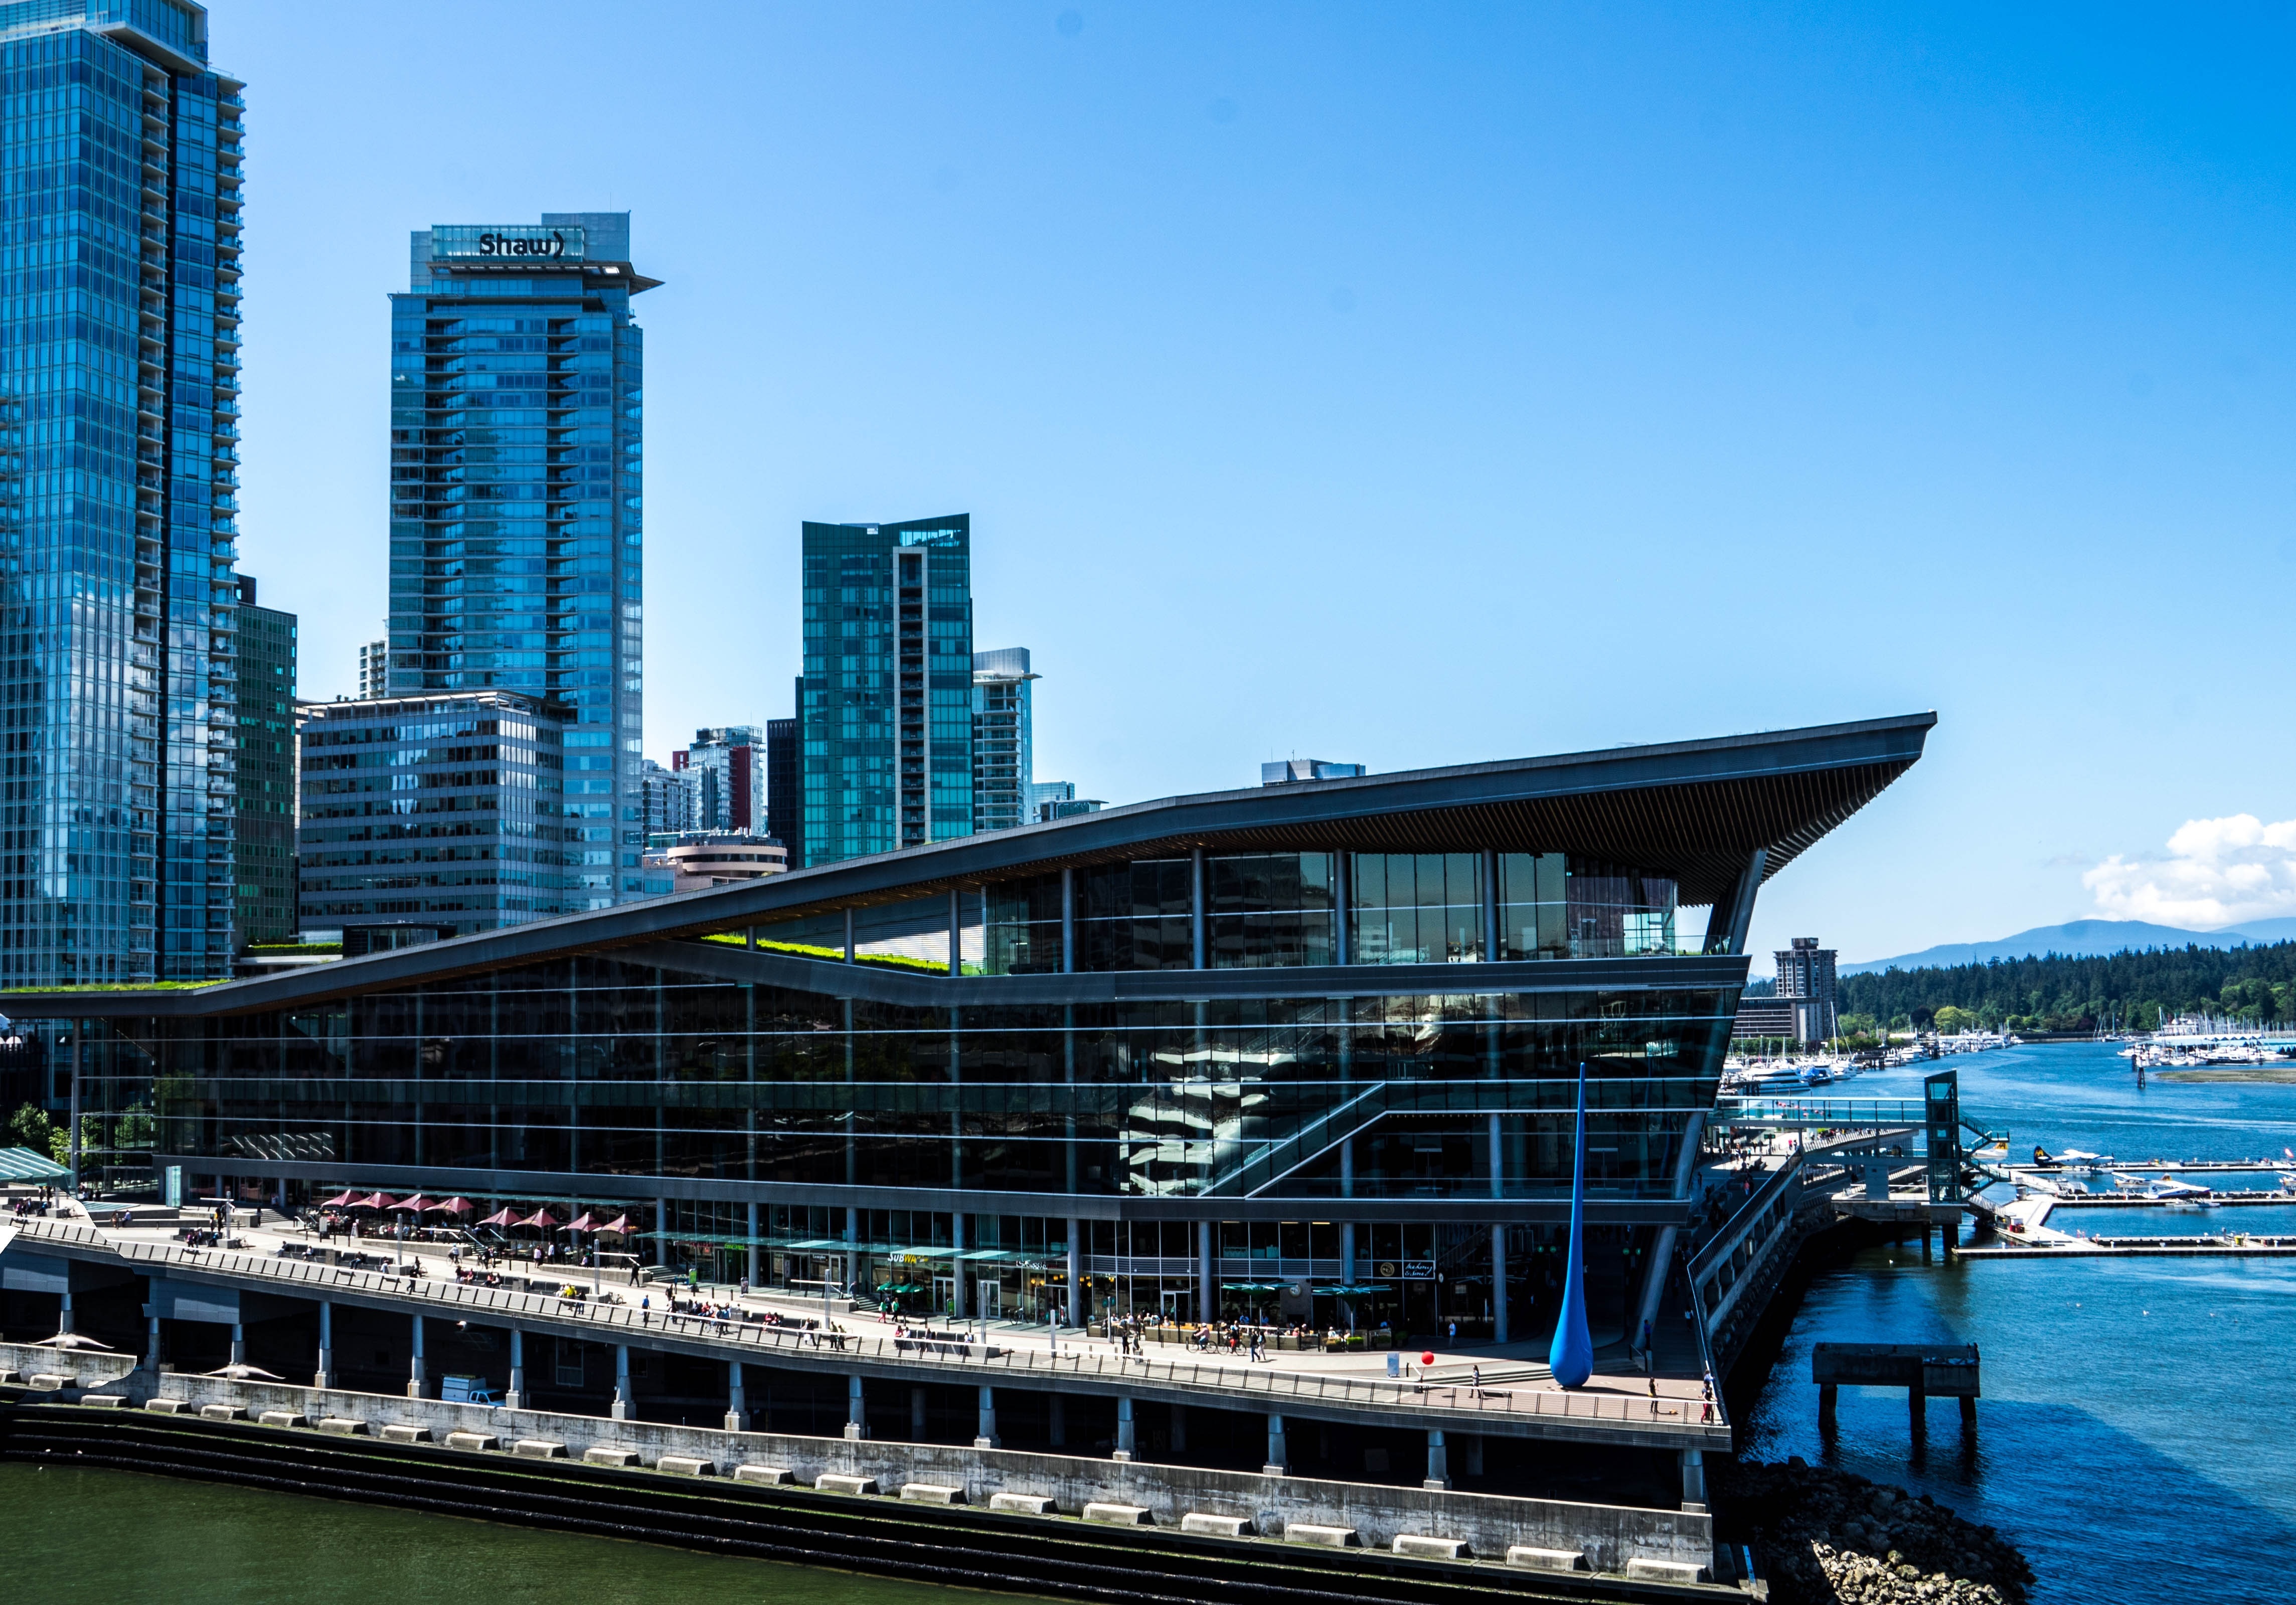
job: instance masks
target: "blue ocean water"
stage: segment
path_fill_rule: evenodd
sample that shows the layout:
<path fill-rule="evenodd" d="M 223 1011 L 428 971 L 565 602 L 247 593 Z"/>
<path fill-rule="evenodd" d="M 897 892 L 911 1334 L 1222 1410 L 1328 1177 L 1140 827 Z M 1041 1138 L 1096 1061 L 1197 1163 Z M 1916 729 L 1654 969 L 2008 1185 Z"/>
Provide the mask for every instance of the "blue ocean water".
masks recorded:
<path fill-rule="evenodd" d="M 2050 1604 L 2163 1598 L 2245 1602 L 2284 1600 L 2296 1569 L 2296 1477 L 2284 1429 L 2296 1415 L 2296 1259 L 1960 1260 L 1923 1266 L 1917 1250 L 1880 1249 L 1816 1277 L 1741 1435 L 1741 1453 L 1770 1461 L 1793 1454 L 1921 1491 L 2018 1541 L 2039 1576 L 2035 1599 Z M 2110 1044 L 2060 1044 L 2008 1050 L 1958 1059 L 1964 1112 L 1972 1122 L 2010 1133 L 2013 1154 L 2073 1146 L 2132 1159 L 2277 1159 L 2296 1140 L 2296 1085 L 2152 1081 L 2143 1092 Z M 1953 1403 L 1932 1404 L 1923 1442 L 1913 1441 L 1904 1392 L 1843 1388 L 1835 1433 L 1821 1437 L 1808 1352 L 1816 1341 L 1917 1341 L 1935 1339 L 1980 1345 L 1985 1392 L 1974 1433 L 1964 1436 Z M 2089 1209 L 2077 1222 L 2094 1234 L 2137 1237 L 2201 1232 L 2296 1232 L 2296 1207 L 2261 1204 L 2210 1210 Z M 1919 1097 L 1921 1068 L 1862 1076 L 1846 1090 L 1857 1096 Z"/>

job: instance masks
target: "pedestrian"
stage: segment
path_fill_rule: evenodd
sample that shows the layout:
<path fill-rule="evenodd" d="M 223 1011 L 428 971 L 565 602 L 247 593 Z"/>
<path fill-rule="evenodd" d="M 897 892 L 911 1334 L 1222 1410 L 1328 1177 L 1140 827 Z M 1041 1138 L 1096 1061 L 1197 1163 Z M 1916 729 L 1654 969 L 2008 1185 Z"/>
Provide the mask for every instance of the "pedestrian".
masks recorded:
<path fill-rule="evenodd" d="M 1714 1418 L 1714 1403 L 1715 1390 L 1713 1376 L 1710 1370 L 1706 1372 L 1702 1384 L 1702 1422 L 1710 1423 Z"/>
<path fill-rule="evenodd" d="M 1449 1347 L 1456 1347 L 1457 1344 L 1457 1328 L 1456 1320 L 1449 1322 L 1447 1330 L 1447 1343 Z"/>

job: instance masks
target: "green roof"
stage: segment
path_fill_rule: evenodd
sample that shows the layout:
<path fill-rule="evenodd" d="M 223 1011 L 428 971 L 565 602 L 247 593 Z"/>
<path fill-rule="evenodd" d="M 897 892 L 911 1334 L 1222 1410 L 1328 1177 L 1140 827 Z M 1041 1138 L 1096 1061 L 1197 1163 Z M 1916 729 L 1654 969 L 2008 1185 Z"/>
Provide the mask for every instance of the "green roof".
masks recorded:
<path fill-rule="evenodd" d="M 68 1167 L 57 1165 L 31 1149 L 20 1147 L 0 1148 L 0 1181 L 43 1183 L 68 1180 L 71 1174 Z"/>

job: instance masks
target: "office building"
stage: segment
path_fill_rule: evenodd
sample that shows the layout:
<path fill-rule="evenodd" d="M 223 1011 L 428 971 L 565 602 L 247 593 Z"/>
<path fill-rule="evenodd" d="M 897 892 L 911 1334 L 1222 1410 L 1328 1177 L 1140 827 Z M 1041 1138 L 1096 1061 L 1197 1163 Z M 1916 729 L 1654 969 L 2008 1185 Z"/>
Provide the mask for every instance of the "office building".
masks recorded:
<path fill-rule="evenodd" d="M 1031 821 L 1028 800 L 1033 780 L 1032 683 L 1040 676 L 1031 672 L 1028 648 L 1012 648 L 974 652 L 972 659 L 973 829 L 977 832 L 1013 828 Z"/>
<path fill-rule="evenodd" d="M 757 880 L 786 872 L 790 867 L 786 847 L 767 836 L 708 831 L 667 836 L 650 844 L 646 857 L 648 868 L 670 873 L 668 892 L 682 893 Z"/>
<path fill-rule="evenodd" d="M 1370 787 L 1255 787 L 1159 800 L 557 921 L 185 994 L 93 993 L 24 1003 L 23 1017 L 92 1022 L 91 1108 L 157 1099 L 156 1165 L 184 1167 L 187 1188 L 284 1187 L 292 1202 L 344 1187 L 632 1212 L 652 1256 L 718 1279 L 816 1285 L 825 1272 L 877 1296 L 972 1314 L 1246 1314 L 1498 1341 L 1541 1334 L 1558 1290 L 1572 1194 L 1578 1077 L 1587 1074 L 1587 1303 L 1595 1331 L 1631 1331 L 1666 1285 L 1700 1123 L 1713 1110 L 1756 892 L 1918 760 L 1932 715 L 1387 774 Z M 1699 949 L 1620 956 L 1604 933 L 1638 920 L 1669 927 L 1682 905 L 1712 909 Z"/>
<path fill-rule="evenodd" d="M 396 699 L 499 690 L 570 709 L 563 740 L 568 897 L 576 908 L 602 908 L 644 893 L 642 770 L 642 340 L 630 298 L 658 284 L 632 267 L 627 213 L 544 213 L 538 225 L 442 225 L 412 233 L 409 291 L 392 295 L 390 694 Z"/>
<path fill-rule="evenodd" d="M 699 830 L 695 774 L 681 769 L 668 769 L 650 758 L 644 762 L 642 772 L 643 816 L 650 847 L 656 836 L 681 834 Z"/>
<path fill-rule="evenodd" d="M 236 495 L 242 86 L 209 67 L 205 10 L 188 0 L 44 0 L 0 6 L 0 143 L 9 202 L 0 219 L 0 348 L 7 354 L 0 423 L 21 499 L 8 533 L 0 693 L 8 725 L 0 774 L 0 985 L 210 979 L 231 974 L 236 916 Z"/>
<path fill-rule="evenodd" d="M 766 816 L 766 734 L 758 725 L 701 728 L 689 748 L 673 754 L 673 767 L 688 776 L 694 789 L 695 805 L 692 829 L 746 834 L 763 833 Z"/>
<path fill-rule="evenodd" d="M 802 587 L 804 663 L 800 707 L 805 864 L 817 865 L 970 835 L 973 830 L 972 659 L 969 514 L 905 523 L 802 525 Z"/>
<path fill-rule="evenodd" d="M 1837 1034 L 1836 950 L 1819 948 L 1817 938 L 1792 938 L 1789 949 L 1775 951 L 1777 1000 L 1790 1006 L 1793 1020 L 1793 1035 L 1805 1044 L 1817 1044 Z"/>
<path fill-rule="evenodd" d="M 361 644 L 359 650 L 357 678 L 357 696 L 362 700 L 389 695 L 388 638 L 379 638 Z"/>
<path fill-rule="evenodd" d="M 241 944 L 287 942 L 297 929 L 296 830 L 298 813 L 297 755 L 297 616 L 258 605 L 256 578 L 240 576 L 237 636 L 238 745 L 234 761 L 237 808 L 234 833 L 238 929 Z"/>
<path fill-rule="evenodd" d="M 792 718 L 767 721 L 767 833 L 785 844 L 792 868 L 805 863 L 802 831 L 803 799 L 798 720 Z M 802 677 L 799 679 L 799 703 L 802 697 Z"/>
<path fill-rule="evenodd" d="M 1103 799 L 1078 798 L 1076 784 L 1071 782 L 1032 782 L 1028 789 L 1028 823 L 1047 823 L 1099 810 L 1107 806 Z"/>
<path fill-rule="evenodd" d="M 363 952 L 516 925 L 554 915 L 587 900 L 583 888 L 569 890 L 570 856 L 580 850 L 566 815 L 568 709 L 517 693 L 484 691 L 302 704 L 299 924 L 306 929 L 341 929 L 348 952 Z"/>
<path fill-rule="evenodd" d="M 1356 777 L 1367 774 L 1365 766 L 1360 764 L 1332 762 L 1324 759 L 1296 759 L 1265 763 L 1261 766 L 1261 784 L 1273 785 Z"/>

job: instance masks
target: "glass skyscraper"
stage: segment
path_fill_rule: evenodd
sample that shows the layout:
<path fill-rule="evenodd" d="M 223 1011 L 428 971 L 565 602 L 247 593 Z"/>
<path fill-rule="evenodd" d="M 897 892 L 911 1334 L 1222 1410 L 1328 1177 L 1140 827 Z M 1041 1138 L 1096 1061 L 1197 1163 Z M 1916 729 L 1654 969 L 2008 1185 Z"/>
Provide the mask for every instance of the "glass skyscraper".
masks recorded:
<path fill-rule="evenodd" d="M 809 867 L 973 833 L 972 659 L 969 514 L 900 523 L 802 525 L 803 675 L 800 692 L 803 863 Z"/>
<path fill-rule="evenodd" d="M 630 314 L 630 297 L 658 283 L 631 267 L 628 213 L 544 213 L 539 225 L 444 225 L 412 233 L 410 290 L 392 298 L 392 443 L 388 694 L 394 697 L 494 690 L 515 692 L 563 711 L 566 907 L 589 910 L 644 896 L 642 431 L 643 338 Z"/>
<path fill-rule="evenodd" d="M 256 578 L 243 575 L 239 579 L 237 807 L 235 827 L 236 886 L 241 938 L 246 942 L 279 942 L 290 939 L 296 928 L 297 721 L 298 616 L 259 605 Z"/>
<path fill-rule="evenodd" d="M 973 654 L 974 832 L 1015 828 L 1034 820 L 1028 798 L 1033 788 L 1033 741 L 1032 684 L 1038 676 L 1030 669 L 1029 648 L 1006 648 Z"/>
<path fill-rule="evenodd" d="M 10 985 L 227 977 L 234 947 L 236 445 L 242 86 L 208 68 L 205 10 L 187 0 L 21 0 L 0 5 L 0 143 L 8 204 L 0 216 L 0 411 L 16 448 L 0 580 L 0 719 L 4 719 L 4 785 L 0 785 L 0 981 Z"/>

